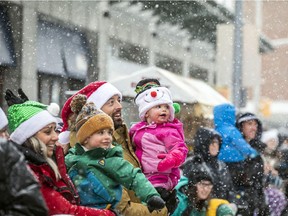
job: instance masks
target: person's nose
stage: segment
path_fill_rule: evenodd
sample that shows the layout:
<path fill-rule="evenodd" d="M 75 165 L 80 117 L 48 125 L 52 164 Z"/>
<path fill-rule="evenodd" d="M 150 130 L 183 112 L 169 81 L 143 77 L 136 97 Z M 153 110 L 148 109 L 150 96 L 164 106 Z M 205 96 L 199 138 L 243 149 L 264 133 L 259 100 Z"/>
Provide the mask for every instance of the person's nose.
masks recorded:
<path fill-rule="evenodd" d="M 58 141 L 59 137 L 58 139 L 58 133 L 55 131 L 53 131 L 52 134 L 52 140 L 54 141 Z"/>
<path fill-rule="evenodd" d="M 110 132 L 105 132 L 104 134 L 104 138 L 107 139 L 111 139 L 112 141 L 112 136 Z"/>
<path fill-rule="evenodd" d="M 254 131 L 257 131 L 257 125 L 253 125 L 252 128 Z"/>
<path fill-rule="evenodd" d="M 161 106 L 161 110 L 163 111 L 167 111 L 169 109 L 165 106 Z"/>
<path fill-rule="evenodd" d="M 120 109 L 121 110 L 122 109 L 122 105 L 120 101 L 116 101 L 115 106 L 116 109 Z"/>

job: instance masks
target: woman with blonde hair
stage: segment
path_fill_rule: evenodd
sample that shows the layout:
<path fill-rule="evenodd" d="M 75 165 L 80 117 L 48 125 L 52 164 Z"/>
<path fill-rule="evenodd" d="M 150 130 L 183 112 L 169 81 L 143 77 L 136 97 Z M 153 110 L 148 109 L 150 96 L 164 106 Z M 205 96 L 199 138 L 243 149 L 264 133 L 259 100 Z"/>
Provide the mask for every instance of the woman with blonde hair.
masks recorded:
<path fill-rule="evenodd" d="M 64 161 L 63 149 L 55 144 L 58 139 L 58 135 L 55 131 L 56 125 L 56 119 L 47 110 L 47 106 L 43 104 L 33 101 L 28 101 L 18 104 L 9 104 L 11 105 L 8 110 L 8 116 L 9 126 L 11 133 L 10 138 L 17 146 L 24 155 L 28 164 L 36 176 L 41 186 L 41 191 L 49 211 L 49 215 L 62 214 L 81 215 L 96 215 L 111 216 L 115 215 L 112 211 L 101 209 L 90 208 L 79 205 L 79 196 L 66 172 L 66 167 Z"/>

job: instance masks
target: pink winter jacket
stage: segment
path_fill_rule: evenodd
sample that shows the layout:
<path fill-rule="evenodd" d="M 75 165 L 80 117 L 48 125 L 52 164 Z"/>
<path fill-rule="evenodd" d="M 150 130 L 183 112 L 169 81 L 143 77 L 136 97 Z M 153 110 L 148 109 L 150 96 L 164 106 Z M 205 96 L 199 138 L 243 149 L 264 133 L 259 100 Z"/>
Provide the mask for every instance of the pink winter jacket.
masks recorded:
<path fill-rule="evenodd" d="M 184 140 L 183 124 L 176 118 L 171 122 L 160 124 L 153 124 L 147 125 L 147 123 L 143 121 L 132 126 L 129 133 L 132 141 L 135 143 L 136 149 L 135 153 L 141 164 L 143 172 L 147 178 L 153 185 L 155 187 L 162 187 L 168 190 L 172 190 L 177 184 L 180 177 L 180 172 L 179 168 L 184 162 L 186 158 L 188 150 Z"/>

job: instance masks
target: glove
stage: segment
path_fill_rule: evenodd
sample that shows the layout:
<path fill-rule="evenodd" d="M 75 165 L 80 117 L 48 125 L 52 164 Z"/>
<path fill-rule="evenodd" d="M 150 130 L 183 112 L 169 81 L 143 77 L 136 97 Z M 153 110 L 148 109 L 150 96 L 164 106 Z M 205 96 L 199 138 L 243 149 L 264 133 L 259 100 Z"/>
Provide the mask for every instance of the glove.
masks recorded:
<path fill-rule="evenodd" d="M 163 172 L 172 168 L 180 166 L 183 161 L 182 162 L 183 158 L 182 152 L 178 151 L 173 151 L 168 154 L 160 154 L 156 157 L 158 157 L 158 159 L 163 159 L 163 160 L 159 162 L 157 169 L 159 172 Z"/>
<path fill-rule="evenodd" d="M 157 196 L 152 196 L 147 202 L 147 206 L 150 213 L 151 213 L 155 210 L 159 210 L 163 208 L 164 208 L 165 204 L 165 203 L 161 197 Z"/>
<path fill-rule="evenodd" d="M 157 187 L 155 188 L 162 198 L 166 203 L 166 206 L 170 216 L 171 214 L 172 216 L 173 211 L 174 212 L 178 205 L 179 201 L 176 195 L 176 190 L 169 191 L 165 189 L 160 187 Z"/>
<path fill-rule="evenodd" d="M 24 103 L 24 102 L 29 100 L 28 98 L 21 88 L 18 89 L 18 94 L 19 96 L 18 97 L 15 95 L 14 94 L 10 89 L 7 89 L 5 93 L 5 99 L 7 102 L 8 106 L 11 106 L 15 104 L 19 104 Z"/>
<path fill-rule="evenodd" d="M 157 167 L 157 169 L 159 172 L 163 172 L 172 168 L 175 166 L 175 161 L 173 156 L 169 154 L 160 154 L 156 157 L 158 157 L 158 159 L 162 159 L 164 160 L 160 161 Z"/>

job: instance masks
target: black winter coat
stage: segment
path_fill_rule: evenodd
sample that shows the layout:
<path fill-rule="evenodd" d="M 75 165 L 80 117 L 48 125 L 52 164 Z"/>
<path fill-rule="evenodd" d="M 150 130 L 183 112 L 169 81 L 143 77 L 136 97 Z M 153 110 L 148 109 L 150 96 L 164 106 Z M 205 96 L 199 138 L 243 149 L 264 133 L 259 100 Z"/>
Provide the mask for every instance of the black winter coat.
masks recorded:
<path fill-rule="evenodd" d="M 261 156 L 256 156 L 258 157 L 246 159 L 243 164 L 245 172 L 245 180 L 243 183 L 244 187 L 242 189 L 245 193 L 246 200 L 248 201 L 249 207 L 251 209 L 258 208 L 260 212 L 257 214 L 261 216 L 264 215 L 269 215 L 269 209 L 266 204 L 264 190 L 265 187 L 264 182 L 264 162 Z M 250 145 L 261 154 L 264 150 L 267 145 L 260 140 L 263 130 L 261 121 L 252 113 L 247 112 L 238 114 L 236 122 L 236 126 L 243 135 L 242 128 L 243 122 L 250 120 L 254 120 L 257 122 L 258 126 L 256 134 L 256 137 L 249 142 Z"/>
<path fill-rule="evenodd" d="M 209 153 L 209 146 L 214 138 L 217 138 L 219 141 L 219 149 L 221 148 L 221 144 L 222 140 L 220 134 L 214 130 L 209 128 L 199 128 L 194 138 L 195 144 L 194 150 L 195 154 L 201 156 L 209 169 L 210 169 L 213 179 L 214 185 L 212 195 L 214 197 L 225 199 L 231 202 L 233 202 L 236 195 L 228 168 L 224 162 L 217 159 L 217 155 L 212 157 Z"/>
<path fill-rule="evenodd" d="M 20 216 L 26 215 L 29 216 L 39 216 L 39 215 L 43 216 L 48 215 L 48 211 L 45 203 L 40 191 L 40 187 L 37 181 L 32 172 L 28 167 L 25 161 L 23 154 L 18 151 L 14 143 L 3 139 L 0 139 L 0 205 L 0 216 L 9 216 L 7 215 Z"/>

